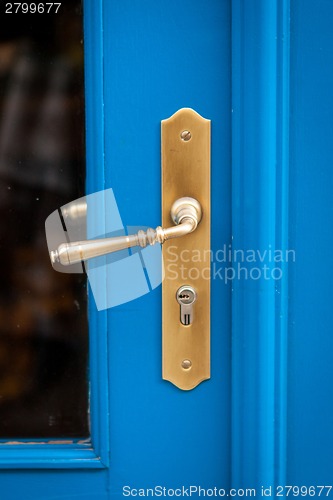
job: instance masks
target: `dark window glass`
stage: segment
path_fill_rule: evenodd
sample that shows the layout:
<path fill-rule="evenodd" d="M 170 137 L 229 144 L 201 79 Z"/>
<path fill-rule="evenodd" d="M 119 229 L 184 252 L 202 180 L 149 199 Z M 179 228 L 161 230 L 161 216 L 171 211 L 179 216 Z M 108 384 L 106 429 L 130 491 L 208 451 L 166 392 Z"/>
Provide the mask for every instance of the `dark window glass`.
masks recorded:
<path fill-rule="evenodd" d="M 0 265 L 0 439 L 13 438 L 88 437 L 88 393 L 87 370 L 88 347 L 86 275 L 56 273 L 51 267 L 46 242 L 44 224 L 48 215 L 65 204 L 85 194 L 83 48 L 81 1 L 65 0 L 56 13 L 4 14 L 5 4 L 1 3 L 0 24 Z"/>

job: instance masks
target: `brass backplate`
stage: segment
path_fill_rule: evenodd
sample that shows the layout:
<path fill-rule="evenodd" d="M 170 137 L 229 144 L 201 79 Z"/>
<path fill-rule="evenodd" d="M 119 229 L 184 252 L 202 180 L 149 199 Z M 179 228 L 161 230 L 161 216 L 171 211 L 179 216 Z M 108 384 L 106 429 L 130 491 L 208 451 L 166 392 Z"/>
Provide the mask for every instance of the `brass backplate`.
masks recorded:
<path fill-rule="evenodd" d="M 191 390 L 203 381 L 210 378 L 210 120 L 205 119 L 193 110 L 188 108 L 183 108 L 161 123 L 162 143 L 162 223 L 164 228 L 171 225 L 170 208 L 176 199 L 186 196 L 194 198 L 200 202 L 203 212 L 202 220 L 194 232 L 183 237 L 166 241 L 163 246 L 164 279 L 162 284 L 163 360 L 163 379 L 168 380 L 182 390 Z M 180 322 L 180 306 L 176 299 L 176 291 L 183 285 L 190 285 L 197 291 L 197 299 L 194 305 L 194 318 L 192 324 L 185 326 Z"/>

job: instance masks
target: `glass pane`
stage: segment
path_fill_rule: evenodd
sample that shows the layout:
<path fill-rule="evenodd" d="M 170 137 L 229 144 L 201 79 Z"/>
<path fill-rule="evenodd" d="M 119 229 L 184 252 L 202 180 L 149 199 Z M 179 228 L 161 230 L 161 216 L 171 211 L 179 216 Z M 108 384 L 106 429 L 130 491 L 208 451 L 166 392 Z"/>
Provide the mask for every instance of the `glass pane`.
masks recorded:
<path fill-rule="evenodd" d="M 1 281 L 0 292 L 0 438 L 88 437 L 88 384 L 87 380 L 88 336 L 86 278 L 84 274 L 62 274 L 54 271 L 50 263 L 46 242 L 44 224 L 49 214 L 70 201 L 84 195 L 85 174 L 84 151 L 84 110 L 82 8 L 79 0 L 67 0 L 60 5 L 57 14 L 54 6 L 49 13 L 14 13 L 18 4 L 13 5 L 12 14 L 1 13 L 0 40 L 0 222 Z"/>

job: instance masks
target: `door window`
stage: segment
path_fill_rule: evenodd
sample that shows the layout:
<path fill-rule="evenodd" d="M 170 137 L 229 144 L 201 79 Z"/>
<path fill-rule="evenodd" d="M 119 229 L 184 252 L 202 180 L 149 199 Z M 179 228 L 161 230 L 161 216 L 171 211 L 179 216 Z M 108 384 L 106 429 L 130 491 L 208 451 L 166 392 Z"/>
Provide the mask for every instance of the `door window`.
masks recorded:
<path fill-rule="evenodd" d="M 0 439 L 21 438 L 85 437 L 89 436 L 87 367 L 88 358 L 87 284 L 85 274 L 62 274 L 54 272 L 50 264 L 44 229 L 44 221 L 50 213 L 72 200 L 85 194 L 83 44 L 82 9 L 80 0 L 66 0 L 50 11 L 38 12 L 22 9 L 17 12 L 14 3 L 11 13 L 1 13 L 0 45 L 0 220 L 1 283 L 0 292 Z"/>

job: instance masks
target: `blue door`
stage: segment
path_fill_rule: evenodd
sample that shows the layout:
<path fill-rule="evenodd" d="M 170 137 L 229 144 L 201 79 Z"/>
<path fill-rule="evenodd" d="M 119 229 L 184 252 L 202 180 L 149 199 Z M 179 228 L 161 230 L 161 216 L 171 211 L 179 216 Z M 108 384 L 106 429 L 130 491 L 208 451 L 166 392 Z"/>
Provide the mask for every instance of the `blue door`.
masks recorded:
<path fill-rule="evenodd" d="M 327 1 L 293 0 L 233 0 L 185 1 L 85 0 L 83 6 L 85 91 L 85 160 L 84 191 L 67 191 L 62 182 L 67 163 L 55 170 L 55 159 L 49 165 L 53 182 L 51 191 L 64 193 L 54 199 L 54 210 L 76 198 L 112 188 L 124 226 L 158 226 L 161 222 L 161 122 L 182 108 L 192 108 L 211 121 L 211 377 L 187 392 L 162 379 L 162 302 L 160 285 L 132 301 L 99 311 L 88 283 L 88 301 L 65 295 L 68 277 L 52 293 L 59 303 L 67 304 L 75 321 L 62 312 L 65 326 L 54 331 L 54 336 L 69 332 L 70 344 L 66 352 L 68 375 L 60 387 L 65 400 L 57 411 L 48 416 L 44 396 L 29 415 L 45 412 L 45 426 L 25 429 L 24 416 L 0 437 L 0 482 L 3 499 L 102 499 L 141 496 L 272 496 L 333 496 L 332 365 L 333 340 L 329 285 L 333 270 L 330 262 L 332 165 L 332 34 L 333 4 Z M 54 93 L 48 109 L 59 109 L 69 69 L 60 57 Z M 43 374 L 53 372 L 55 380 L 62 376 L 59 366 L 64 344 L 54 339 L 51 347 L 60 353 L 42 366 Z M 35 16 L 39 14 L 13 3 L 6 16 Z M 53 4 L 43 15 L 57 15 L 65 4 Z M 21 179 L 28 183 L 34 170 L 28 162 Z M 84 274 L 78 274 L 73 287 L 85 288 Z M 19 181 L 3 185 L 3 190 L 19 190 Z M 41 334 L 49 331 L 43 314 L 39 323 Z M 47 119 L 38 132 L 42 138 L 50 123 Z M 64 44 L 73 31 L 62 28 Z M 79 345 L 75 332 L 81 332 L 88 331 Z M 83 373 L 80 384 L 72 384 L 76 373 Z M 16 358 L 20 366 L 30 366 L 23 356 Z M 28 342 L 26 337 L 15 337 L 17 346 Z M 38 192 L 33 190 L 34 202 L 40 202 Z M 28 287 L 20 303 L 28 300 Z M 37 273 L 32 279 L 44 283 Z M 11 51 L 7 43 L 3 55 Z"/>

